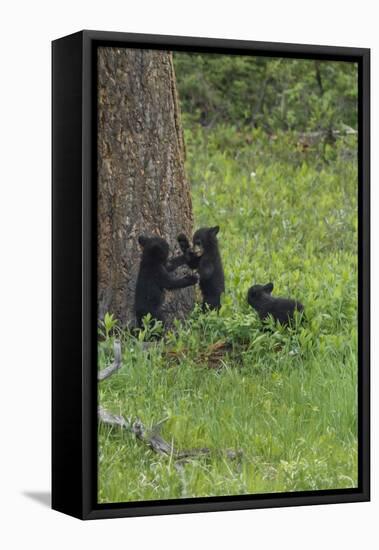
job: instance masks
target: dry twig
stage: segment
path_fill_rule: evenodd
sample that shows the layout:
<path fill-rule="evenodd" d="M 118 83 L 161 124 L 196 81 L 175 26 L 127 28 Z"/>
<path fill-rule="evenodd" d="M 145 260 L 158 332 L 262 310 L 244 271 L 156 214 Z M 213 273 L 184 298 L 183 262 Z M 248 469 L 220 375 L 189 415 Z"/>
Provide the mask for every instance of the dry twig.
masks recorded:
<path fill-rule="evenodd" d="M 111 376 L 115 372 L 120 369 L 122 365 L 121 356 L 121 342 L 118 340 L 114 340 L 114 360 L 109 366 L 102 370 L 98 372 L 98 381 L 102 381 Z"/>
<path fill-rule="evenodd" d="M 178 451 L 160 435 L 161 428 L 167 418 L 154 425 L 151 430 L 147 430 L 141 420 L 137 418 L 134 422 L 127 420 L 122 416 L 111 413 L 101 406 L 98 406 L 98 420 L 102 423 L 109 426 L 124 429 L 129 432 L 134 434 L 136 438 L 149 446 L 156 453 L 174 457 L 177 462 L 184 465 L 188 459 L 203 456 L 210 456 L 212 451 L 208 448 L 196 448 L 182 451 Z M 114 348 L 115 357 L 113 363 L 98 373 L 98 380 L 101 381 L 107 378 L 117 371 L 121 366 L 121 342 L 115 339 Z M 226 342 L 217 342 L 207 348 L 207 353 L 211 354 L 225 348 Z M 225 450 L 226 457 L 232 460 L 241 456 L 241 451 Z"/>

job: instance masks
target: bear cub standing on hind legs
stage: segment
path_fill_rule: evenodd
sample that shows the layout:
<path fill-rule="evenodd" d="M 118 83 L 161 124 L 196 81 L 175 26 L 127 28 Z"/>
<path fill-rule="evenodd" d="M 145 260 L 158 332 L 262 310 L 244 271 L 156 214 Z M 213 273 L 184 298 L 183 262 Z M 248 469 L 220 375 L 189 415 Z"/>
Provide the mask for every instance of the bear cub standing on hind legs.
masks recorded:
<path fill-rule="evenodd" d="M 192 269 L 197 269 L 200 279 L 199 284 L 202 294 L 203 300 L 202 307 L 203 311 L 210 309 L 218 310 L 221 306 L 221 295 L 225 289 L 223 268 L 218 246 L 217 235 L 219 231 L 219 226 L 208 228 L 201 228 L 196 231 L 193 237 L 193 248 L 191 249 L 187 237 L 183 234 L 178 235 L 178 242 L 185 258 L 185 263 Z"/>
<path fill-rule="evenodd" d="M 282 325 L 287 325 L 293 319 L 295 311 L 302 313 L 304 310 L 304 306 L 298 301 L 291 299 L 279 297 L 274 297 L 271 295 L 273 288 L 273 284 L 271 282 L 265 285 L 254 285 L 248 290 L 247 301 L 257 312 L 262 322 L 270 315 Z"/>
<path fill-rule="evenodd" d="M 166 240 L 159 237 L 146 237 L 140 234 L 138 241 L 142 248 L 142 256 L 137 280 L 135 298 L 135 310 L 138 327 L 143 327 L 142 318 L 146 315 L 150 313 L 152 317 L 165 323 L 165 318 L 162 309 L 164 298 L 164 291 L 184 288 L 195 284 L 199 281 L 197 275 L 188 275 L 181 278 L 176 278 L 168 272 L 173 269 L 167 263 L 169 252 L 169 246 Z"/>

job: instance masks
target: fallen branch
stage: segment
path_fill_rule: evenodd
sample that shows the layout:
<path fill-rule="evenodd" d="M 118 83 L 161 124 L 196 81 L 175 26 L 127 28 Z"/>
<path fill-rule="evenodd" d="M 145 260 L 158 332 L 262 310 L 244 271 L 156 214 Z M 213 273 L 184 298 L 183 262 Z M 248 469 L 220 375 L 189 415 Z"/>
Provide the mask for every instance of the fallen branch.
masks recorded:
<path fill-rule="evenodd" d="M 98 420 L 105 425 L 112 427 L 118 427 L 134 434 L 136 438 L 150 447 L 155 453 L 170 456 L 183 465 L 188 459 L 203 456 L 208 456 L 212 454 L 210 448 L 196 448 L 182 451 L 178 451 L 160 435 L 161 428 L 163 424 L 168 418 L 163 419 L 149 430 L 147 430 L 141 420 L 138 417 L 134 422 L 128 421 L 121 415 L 116 415 L 108 411 L 99 405 L 98 408 Z M 115 357 L 113 363 L 98 373 L 98 380 L 101 381 L 109 377 L 121 367 L 121 344 L 119 340 L 115 340 L 114 345 L 114 351 Z M 208 352 L 217 352 L 227 347 L 226 342 L 217 342 L 210 346 Z M 225 450 L 226 457 L 232 460 L 241 456 L 242 451 Z"/>
<path fill-rule="evenodd" d="M 178 451 L 159 434 L 161 423 L 155 425 L 151 430 L 147 430 L 141 420 L 137 418 L 133 423 L 127 421 L 122 415 L 115 415 L 105 410 L 102 406 L 98 406 L 98 417 L 99 421 L 106 425 L 113 427 L 118 427 L 134 434 L 137 439 L 149 446 L 151 450 L 158 454 L 169 456 L 182 463 L 186 462 L 186 459 L 195 458 L 203 456 L 210 456 L 213 452 L 208 448 L 195 448 L 187 450 Z M 238 450 L 236 451 L 228 449 L 223 451 L 228 459 L 233 460 L 242 456 L 242 451 Z"/>
<path fill-rule="evenodd" d="M 341 130 L 331 130 L 329 129 L 317 131 L 303 132 L 298 133 L 299 139 L 306 139 L 315 140 L 326 137 L 330 136 L 337 137 L 348 135 L 357 135 L 357 130 L 347 126 Z"/>
<path fill-rule="evenodd" d="M 132 425 L 131 429 L 138 439 L 149 445 L 151 449 L 157 453 L 168 455 L 181 462 L 185 462 L 185 459 L 194 458 L 202 456 L 210 456 L 212 453 L 211 449 L 207 448 L 195 448 L 186 450 L 178 451 L 169 443 L 160 436 L 160 429 L 163 423 L 164 422 L 160 422 L 154 426 L 151 430 L 147 431 L 140 419 L 137 419 Z M 238 450 L 226 449 L 228 450 L 222 451 L 228 459 L 233 460 L 242 457 L 242 451 Z"/>
<path fill-rule="evenodd" d="M 194 449 L 187 451 L 177 452 L 172 445 L 162 438 L 159 432 L 162 423 L 155 425 L 151 430 L 147 430 L 141 420 L 137 418 L 133 423 L 128 422 L 123 416 L 111 413 L 100 406 L 98 408 L 98 417 L 99 421 L 106 425 L 113 427 L 118 427 L 126 430 L 132 433 L 141 441 L 149 446 L 152 450 L 158 454 L 162 454 L 181 459 L 210 453 L 210 449 Z"/>
<path fill-rule="evenodd" d="M 170 456 L 172 456 L 176 459 L 181 460 L 185 458 L 194 457 L 202 455 L 209 455 L 211 451 L 207 448 L 197 448 L 185 451 L 176 451 L 173 446 L 161 437 L 160 433 L 160 429 L 163 422 L 156 424 L 150 431 L 146 431 L 144 426 L 140 419 L 136 419 L 132 426 L 132 430 L 136 437 L 150 446 L 153 451 Z"/>
<path fill-rule="evenodd" d="M 147 432 L 143 424 L 140 419 L 136 419 L 131 428 L 136 437 L 141 441 L 145 443 L 155 452 L 159 454 L 176 455 L 173 446 L 162 438 L 159 433 L 159 429 L 153 427 L 151 431 Z"/>
<path fill-rule="evenodd" d="M 111 426 L 117 426 L 124 429 L 128 430 L 132 429 L 130 423 L 125 420 L 123 416 L 115 415 L 109 412 L 102 407 L 98 405 L 98 418 L 101 423 Z"/>
<path fill-rule="evenodd" d="M 326 143 L 327 141 L 334 142 L 339 138 L 344 136 L 351 135 L 356 135 L 357 131 L 349 127 L 347 127 L 341 130 L 324 130 L 311 132 L 307 132 L 299 133 L 298 136 L 297 146 L 301 148 L 304 152 L 310 147 L 314 146 L 323 141 Z"/>
<path fill-rule="evenodd" d="M 121 358 L 121 342 L 118 340 L 114 340 L 114 360 L 109 366 L 102 370 L 98 372 L 98 381 L 102 381 L 111 376 L 115 372 L 120 369 L 122 365 Z"/>

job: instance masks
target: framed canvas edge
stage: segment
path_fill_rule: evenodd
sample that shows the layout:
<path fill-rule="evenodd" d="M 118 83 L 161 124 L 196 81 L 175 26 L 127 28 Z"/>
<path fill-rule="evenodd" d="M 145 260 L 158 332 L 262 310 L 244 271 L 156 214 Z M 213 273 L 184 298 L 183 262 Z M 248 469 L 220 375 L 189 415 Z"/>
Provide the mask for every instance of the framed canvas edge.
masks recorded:
<path fill-rule="evenodd" d="M 241 54 L 250 52 L 254 55 L 280 55 L 284 57 L 291 56 L 299 57 L 306 56 L 313 58 L 318 55 L 337 60 L 348 60 L 354 57 L 359 58 L 370 55 L 370 48 L 331 45 L 260 41 L 225 38 L 217 38 L 171 35 L 149 34 L 112 31 L 90 30 L 85 29 L 58 39 L 52 43 L 77 35 L 82 35 L 84 44 L 99 43 L 104 42 L 123 45 L 127 44 L 131 47 L 138 47 L 147 48 L 152 47 L 157 48 L 161 47 L 165 49 L 176 48 L 187 50 L 195 49 L 198 51 L 204 48 L 216 53 L 223 49 L 227 53 L 236 52 Z"/>
<path fill-rule="evenodd" d="M 82 203 L 82 229 L 80 237 L 82 245 L 82 336 L 80 380 L 82 390 L 80 423 L 82 443 L 81 454 L 78 458 L 81 466 L 81 496 L 76 511 L 59 510 L 83 519 L 87 519 L 232 510 L 369 501 L 370 497 L 370 338 L 369 334 L 370 326 L 370 267 L 369 256 L 370 234 L 370 209 L 369 205 L 370 185 L 370 50 L 365 48 L 354 48 L 242 41 L 225 39 L 182 37 L 94 31 L 85 30 L 71 36 L 80 36 L 82 41 L 82 152 L 81 167 Z M 96 263 L 96 242 L 94 230 L 96 226 L 96 208 L 93 190 L 94 170 L 96 163 L 94 144 L 94 122 L 96 114 L 96 106 L 94 102 L 94 47 L 107 42 L 132 47 L 179 47 L 185 50 L 204 48 L 210 51 L 242 53 L 250 51 L 255 55 L 259 48 L 259 55 L 276 55 L 313 58 L 319 56 L 325 59 L 342 59 L 359 62 L 361 95 L 359 135 L 360 139 L 359 233 L 359 260 L 360 266 L 359 289 L 360 295 L 359 308 L 360 338 L 359 365 L 360 384 L 359 399 L 360 422 L 359 464 L 359 490 L 319 491 L 309 494 L 295 493 L 291 494 L 259 495 L 198 499 L 101 505 L 97 504 L 96 463 L 97 424 L 96 413 L 96 371 L 93 359 L 94 343 L 92 339 L 96 289 L 93 276 Z"/>
<path fill-rule="evenodd" d="M 77 517 L 83 517 L 82 494 L 82 378 L 82 327 L 83 323 L 82 306 L 82 244 L 81 229 L 83 221 L 82 214 L 81 180 L 82 164 L 82 33 L 77 33 L 64 40 L 52 42 L 52 379 L 51 466 L 52 508 Z"/>

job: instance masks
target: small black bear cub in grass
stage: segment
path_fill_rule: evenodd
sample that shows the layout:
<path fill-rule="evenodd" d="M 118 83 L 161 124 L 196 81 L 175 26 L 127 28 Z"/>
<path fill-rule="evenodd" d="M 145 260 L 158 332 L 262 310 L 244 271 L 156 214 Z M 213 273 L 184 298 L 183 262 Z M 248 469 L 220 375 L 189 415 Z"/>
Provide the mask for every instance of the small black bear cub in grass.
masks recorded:
<path fill-rule="evenodd" d="M 218 310 L 221 306 L 221 295 L 225 289 L 223 268 L 218 246 L 217 235 L 219 231 L 219 226 L 208 228 L 201 228 L 196 231 L 193 237 L 193 248 L 191 249 L 188 239 L 183 233 L 178 236 L 178 242 L 182 251 L 185 262 L 192 269 L 197 269 L 200 278 L 199 285 L 202 293 L 203 301 L 202 307 L 203 311 L 210 309 L 214 309 Z"/>
<path fill-rule="evenodd" d="M 271 295 L 273 288 L 273 283 L 269 283 L 265 285 L 254 285 L 248 290 L 247 301 L 257 312 L 261 320 L 265 320 L 270 314 L 277 321 L 284 325 L 288 324 L 293 319 L 295 311 L 301 312 L 305 311 L 303 305 L 298 301 L 291 299 L 279 297 L 274 297 Z"/>
<path fill-rule="evenodd" d="M 169 246 L 166 240 L 159 237 L 147 237 L 140 235 L 138 241 L 142 248 L 142 254 L 136 286 L 135 301 L 135 310 L 138 326 L 142 328 L 142 318 L 146 315 L 150 313 L 153 318 L 165 322 L 164 314 L 162 308 L 165 290 L 172 290 L 184 288 L 195 284 L 199 281 L 197 275 L 190 275 L 180 278 L 176 278 L 168 272 L 173 268 L 167 264 L 169 252 Z"/>

